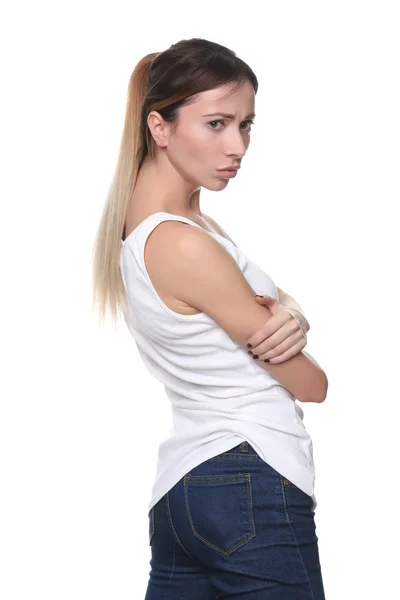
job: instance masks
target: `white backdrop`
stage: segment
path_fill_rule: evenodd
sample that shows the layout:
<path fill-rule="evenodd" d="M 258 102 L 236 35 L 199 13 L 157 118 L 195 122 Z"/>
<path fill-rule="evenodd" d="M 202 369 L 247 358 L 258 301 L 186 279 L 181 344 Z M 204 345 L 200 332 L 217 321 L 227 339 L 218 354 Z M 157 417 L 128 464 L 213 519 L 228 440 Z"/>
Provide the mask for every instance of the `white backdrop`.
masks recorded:
<path fill-rule="evenodd" d="M 144 598 L 149 570 L 147 507 L 155 474 L 158 445 L 170 428 L 169 405 L 162 385 L 147 372 L 123 322 L 115 332 L 111 324 L 101 331 L 91 311 L 91 254 L 96 228 L 114 170 L 122 130 L 128 81 L 136 63 L 144 54 L 161 51 L 183 38 L 203 37 L 230 47 L 253 68 L 259 80 L 255 123 L 240 174 L 220 193 L 201 191 L 201 207 L 221 224 L 238 245 L 302 306 L 311 326 L 306 349 L 328 374 L 329 392 L 323 405 L 302 404 L 305 425 L 312 436 L 316 469 L 316 521 L 326 600 L 395 597 L 398 586 L 398 537 L 397 500 L 399 393 L 397 384 L 399 323 L 398 230 L 400 135 L 398 2 L 339 0 L 332 2 L 165 3 L 71 1 L 67 2 L 19 2 L 2 9 L 0 42 L 3 90 L 1 96 L 1 253 L 3 280 L 1 323 L 2 357 L 0 439 L 0 595 L 3 600 L 98 600 Z"/>

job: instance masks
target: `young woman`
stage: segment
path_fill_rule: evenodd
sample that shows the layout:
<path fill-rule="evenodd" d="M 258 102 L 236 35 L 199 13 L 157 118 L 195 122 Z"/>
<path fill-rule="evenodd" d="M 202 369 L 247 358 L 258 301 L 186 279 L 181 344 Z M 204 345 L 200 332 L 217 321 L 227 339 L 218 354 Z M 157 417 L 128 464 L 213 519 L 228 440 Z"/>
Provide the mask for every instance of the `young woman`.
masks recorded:
<path fill-rule="evenodd" d="M 169 438 L 160 443 L 156 479 L 148 509 L 151 568 L 146 600 L 241 598 L 248 600 L 322 600 L 324 595 L 315 524 L 314 468 L 312 442 L 303 424 L 303 411 L 296 402 L 323 402 L 327 392 L 327 377 L 318 364 L 304 351 L 308 322 L 292 298 L 279 290 L 268 274 L 247 257 L 219 225 L 200 210 L 200 187 L 215 191 L 223 190 L 237 173 L 250 142 L 258 82 L 251 68 L 226 47 L 201 38 L 180 41 L 163 52 L 147 55 L 136 66 L 130 80 L 124 129 L 116 172 L 101 219 L 94 251 L 94 295 L 104 316 L 107 307 L 115 318 L 120 308 L 147 370 L 163 383 L 171 405 L 174 428 Z M 272 300 L 255 299 L 255 294 L 267 295 Z"/>

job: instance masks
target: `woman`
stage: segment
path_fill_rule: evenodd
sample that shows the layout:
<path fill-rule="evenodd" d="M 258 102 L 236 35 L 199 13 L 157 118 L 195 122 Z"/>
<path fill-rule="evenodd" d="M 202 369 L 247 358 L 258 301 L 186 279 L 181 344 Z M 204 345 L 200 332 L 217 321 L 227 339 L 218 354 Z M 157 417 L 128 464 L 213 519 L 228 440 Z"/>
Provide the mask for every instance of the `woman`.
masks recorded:
<path fill-rule="evenodd" d="M 201 38 L 179 41 L 164 52 L 147 55 L 136 66 L 130 80 L 125 124 L 116 172 L 98 230 L 94 261 L 94 292 L 104 316 L 107 305 L 114 317 L 120 307 L 147 369 L 163 383 L 171 404 L 174 427 L 169 438 L 160 443 L 156 479 L 148 509 L 151 568 L 146 599 L 213 599 L 220 598 L 321 600 L 324 596 L 315 525 L 314 467 L 311 440 L 303 424 L 303 411 L 295 401 L 323 402 L 327 391 L 327 378 L 320 366 L 303 351 L 308 324 L 295 302 L 288 311 L 273 280 L 244 254 L 219 225 L 200 210 L 200 188 L 221 191 L 236 174 L 249 145 L 258 81 L 252 70 L 229 49 Z M 271 301 L 254 300 L 255 292 L 271 297 Z"/>

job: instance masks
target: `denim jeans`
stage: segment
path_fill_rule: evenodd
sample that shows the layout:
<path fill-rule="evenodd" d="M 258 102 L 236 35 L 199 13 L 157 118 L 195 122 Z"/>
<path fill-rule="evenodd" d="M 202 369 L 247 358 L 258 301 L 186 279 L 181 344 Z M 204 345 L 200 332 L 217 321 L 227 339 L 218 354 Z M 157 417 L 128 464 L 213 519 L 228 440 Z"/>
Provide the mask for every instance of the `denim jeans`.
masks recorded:
<path fill-rule="evenodd" d="M 149 512 L 149 543 L 151 547 L 150 573 L 145 600 L 219 600 L 233 598 L 239 600 L 325 600 L 312 499 L 259 457 L 251 445 L 245 441 L 233 448 L 201 463 L 185 475 Z"/>

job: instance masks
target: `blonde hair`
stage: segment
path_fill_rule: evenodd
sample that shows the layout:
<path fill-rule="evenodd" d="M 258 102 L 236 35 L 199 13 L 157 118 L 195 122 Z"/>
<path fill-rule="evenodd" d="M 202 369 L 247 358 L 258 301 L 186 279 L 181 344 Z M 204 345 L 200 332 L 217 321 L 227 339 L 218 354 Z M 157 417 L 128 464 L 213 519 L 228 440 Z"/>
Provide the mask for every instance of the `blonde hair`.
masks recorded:
<path fill-rule="evenodd" d="M 129 80 L 124 126 L 115 173 L 107 195 L 94 243 L 92 259 L 93 309 L 98 308 L 100 324 L 103 324 L 108 309 L 115 325 L 121 312 L 128 310 L 127 300 L 119 264 L 126 213 L 142 162 L 147 155 L 154 159 L 155 143 L 147 124 L 147 117 L 151 111 L 158 111 L 165 120 L 176 126 L 179 108 L 192 100 L 199 93 L 229 83 L 241 84 L 244 79 L 250 79 L 257 94 L 258 84 L 256 76 L 247 64 L 237 57 L 233 51 L 214 42 L 194 37 L 174 44 L 164 52 L 147 54 L 137 64 Z"/>

